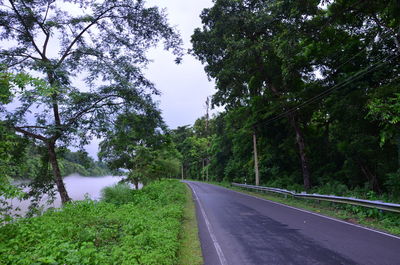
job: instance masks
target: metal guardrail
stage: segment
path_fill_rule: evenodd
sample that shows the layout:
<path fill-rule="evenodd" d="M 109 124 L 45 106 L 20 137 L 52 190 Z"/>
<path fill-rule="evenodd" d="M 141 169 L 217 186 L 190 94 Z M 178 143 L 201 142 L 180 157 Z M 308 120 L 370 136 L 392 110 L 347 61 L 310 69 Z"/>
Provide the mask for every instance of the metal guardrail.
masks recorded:
<path fill-rule="evenodd" d="M 366 200 L 348 197 L 343 197 L 331 195 L 310 194 L 304 193 L 306 192 L 298 193 L 294 192 L 283 189 L 252 185 L 243 184 L 235 183 L 230 183 L 234 186 L 255 190 L 270 192 L 283 194 L 292 196 L 298 198 L 312 199 L 317 200 L 328 201 L 336 203 L 348 204 L 353 205 L 379 209 L 387 211 L 395 212 L 400 213 L 400 204 L 389 203 L 377 201 Z"/>

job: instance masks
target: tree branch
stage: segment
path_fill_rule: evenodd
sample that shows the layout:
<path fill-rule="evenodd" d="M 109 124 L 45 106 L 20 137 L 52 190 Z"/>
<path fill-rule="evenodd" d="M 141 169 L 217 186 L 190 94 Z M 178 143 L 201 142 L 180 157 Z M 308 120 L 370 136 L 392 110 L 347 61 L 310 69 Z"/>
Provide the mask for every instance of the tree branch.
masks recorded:
<path fill-rule="evenodd" d="M 57 68 L 62 63 L 69 54 L 70 51 L 75 44 L 83 35 L 86 31 L 94 25 L 101 19 L 103 18 L 103 15 L 107 13 L 113 9 L 118 7 L 120 6 L 113 6 L 100 13 L 95 19 L 78 34 L 70 44 L 63 54 L 58 63 L 57 64 Z"/>
<path fill-rule="evenodd" d="M 40 22 L 36 16 L 32 15 L 32 16 L 36 22 L 42 30 L 46 37 L 43 46 L 43 50 L 42 52 L 44 57 L 45 57 L 47 48 L 47 45 L 50 37 L 50 33 L 44 26 L 44 22 L 45 22 L 47 17 L 48 11 L 52 2 L 50 1 L 49 0 L 47 7 L 45 16 L 42 22 Z M 22 3 L 26 9 L 30 9 L 24 2 L 23 0 Z"/>
<path fill-rule="evenodd" d="M 27 59 L 29 58 L 35 60 L 42 60 L 39 58 L 35 57 L 28 54 L 12 54 L 5 52 L 0 52 L 0 55 L 12 57 L 22 57 Z"/>
<path fill-rule="evenodd" d="M 36 44 L 33 38 L 33 37 L 29 31 L 29 29 L 27 25 L 25 23 L 21 15 L 15 6 L 14 2 L 13 0 L 9 0 L 11 5 L 12 5 L 12 8 L 16 14 L 21 23 L 25 29 L 26 33 L 27 33 L 29 38 L 35 49 L 39 54 L 43 59 L 44 57 L 42 53 Z"/>
<path fill-rule="evenodd" d="M 102 101 L 109 98 L 113 97 L 117 97 L 117 95 L 108 95 L 99 99 L 93 103 L 93 104 L 86 108 L 75 114 L 74 117 L 69 120 L 66 125 L 67 127 L 74 123 L 75 121 L 85 114 L 91 111 L 92 109 L 97 108 L 99 108 L 95 106 L 100 103 Z M 103 106 L 105 105 L 100 105 Z"/>
<path fill-rule="evenodd" d="M 44 24 L 47 18 L 48 12 L 50 8 L 50 6 L 53 2 L 54 4 L 54 1 L 49 1 L 48 4 L 44 18 L 42 22 L 42 24 Z"/>
<path fill-rule="evenodd" d="M 26 126 L 22 127 L 13 127 L 14 130 L 23 134 L 27 136 L 29 136 L 36 139 L 46 142 L 48 139 L 45 137 L 41 135 L 37 134 L 35 134 L 26 130 L 22 129 L 24 128 L 31 127 L 29 126 Z"/>
<path fill-rule="evenodd" d="M 10 65 L 7 66 L 11 68 L 22 63 L 28 59 L 29 58 L 25 58 L 20 61 Z"/>
<path fill-rule="evenodd" d="M 31 129 L 29 128 L 34 129 L 49 129 L 47 127 L 41 126 L 20 126 L 17 128 L 24 129 L 22 128 Z"/>

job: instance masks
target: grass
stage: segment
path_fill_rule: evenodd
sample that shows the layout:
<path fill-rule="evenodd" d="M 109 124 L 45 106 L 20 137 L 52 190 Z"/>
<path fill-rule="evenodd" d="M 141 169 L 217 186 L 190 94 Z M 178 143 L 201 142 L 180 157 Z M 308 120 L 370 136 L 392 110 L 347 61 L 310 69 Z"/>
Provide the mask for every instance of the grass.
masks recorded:
<path fill-rule="evenodd" d="M 184 208 L 182 230 L 180 234 L 180 247 L 178 253 L 178 265 L 199 265 L 203 264 L 203 260 L 198 233 L 198 228 L 196 216 L 195 206 L 190 188 L 186 185 L 186 202 Z"/>
<path fill-rule="evenodd" d="M 237 191 L 257 197 L 276 202 L 290 206 L 306 210 L 327 216 L 332 217 L 351 223 L 363 226 L 395 235 L 400 236 L 400 214 L 397 213 L 385 212 L 375 209 L 370 209 L 358 206 L 342 205 L 335 203 L 323 201 L 310 200 L 288 197 L 278 194 L 244 190 L 243 188 L 235 187 L 232 186 L 228 183 L 211 182 L 211 184 L 222 186 L 229 189 Z"/>

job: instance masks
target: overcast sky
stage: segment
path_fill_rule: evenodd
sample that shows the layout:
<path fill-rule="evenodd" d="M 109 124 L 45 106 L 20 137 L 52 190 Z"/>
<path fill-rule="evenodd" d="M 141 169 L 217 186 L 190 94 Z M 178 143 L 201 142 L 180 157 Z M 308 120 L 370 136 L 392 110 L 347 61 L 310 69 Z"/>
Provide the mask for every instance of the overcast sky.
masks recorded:
<path fill-rule="evenodd" d="M 155 61 L 149 65 L 146 75 L 156 86 L 163 94 L 158 98 L 166 123 L 172 128 L 188 124 L 193 124 L 194 121 L 205 113 L 205 104 L 206 98 L 214 93 L 214 83 L 209 81 L 200 62 L 190 55 L 185 56 L 182 64 L 178 65 L 174 64 L 174 56 L 160 48 L 150 51 L 149 57 Z M 190 38 L 196 28 L 201 26 L 200 14 L 203 9 L 212 5 L 212 0 L 197 0 L 193 1 L 183 0 L 150 0 L 147 5 L 156 5 L 167 10 L 169 20 L 171 25 L 175 26 L 180 32 L 184 42 L 184 47 L 187 49 L 191 48 Z"/>
<path fill-rule="evenodd" d="M 214 82 L 208 80 L 207 76 L 204 71 L 203 65 L 192 56 L 186 55 L 181 64 L 177 65 L 174 62 L 175 57 L 170 53 L 163 50 L 162 45 L 156 49 L 152 49 L 147 56 L 153 61 L 145 72 L 148 79 L 155 83 L 157 89 L 161 91 L 162 95 L 156 99 L 160 104 L 164 120 L 172 130 L 179 126 L 193 124 L 195 120 L 205 114 L 205 103 L 207 96 L 214 94 Z M 184 48 L 187 49 L 191 48 L 190 38 L 196 28 L 201 26 L 200 14 L 203 9 L 212 6 L 212 0 L 147 0 L 147 6 L 156 6 L 167 9 L 168 17 L 170 24 L 176 27 L 180 33 L 184 42 Z M 94 139 L 92 143 L 85 148 L 92 157 L 97 157 L 98 145 L 98 140 Z"/>

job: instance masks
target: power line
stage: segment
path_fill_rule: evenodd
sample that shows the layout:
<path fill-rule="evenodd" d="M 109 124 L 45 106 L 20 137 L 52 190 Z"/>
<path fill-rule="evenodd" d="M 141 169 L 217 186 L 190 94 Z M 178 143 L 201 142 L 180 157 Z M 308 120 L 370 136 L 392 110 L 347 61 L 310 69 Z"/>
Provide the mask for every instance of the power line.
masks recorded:
<path fill-rule="evenodd" d="M 345 86 L 350 83 L 353 82 L 366 74 L 388 62 L 386 60 L 392 57 L 391 59 L 393 59 L 399 56 L 400 56 L 400 55 L 396 55 L 394 56 L 390 55 L 382 59 L 378 62 L 373 65 L 366 68 L 365 68 L 354 75 L 348 78 L 342 82 L 336 85 L 309 99 L 301 103 L 297 106 L 285 111 L 270 119 L 263 122 L 259 122 L 259 123 L 268 124 L 272 122 L 299 110 L 305 106 L 310 105 L 310 104 L 323 98 L 333 92 L 333 91 Z"/>
<path fill-rule="evenodd" d="M 299 110 L 303 107 L 323 98 L 328 95 L 334 91 L 356 80 L 361 77 L 370 72 L 375 68 L 377 68 L 386 63 L 386 59 L 388 59 L 393 55 L 391 55 L 382 59 L 382 57 L 378 62 L 373 65 L 366 68 L 360 71 L 354 75 L 348 78 L 344 81 L 340 83 L 307 100 L 297 106 L 285 111 L 270 119 L 264 122 L 256 122 L 255 124 L 261 123 L 268 124 L 289 114 L 295 112 Z M 333 68 L 336 70 L 336 71 L 348 63 L 354 60 L 358 56 L 364 52 L 368 45 L 365 45 L 365 47 L 344 62 Z M 347 8 L 353 8 L 363 1 L 357 1 Z M 389 32 L 385 32 L 381 38 L 384 38 L 391 33 Z M 327 23 L 324 24 L 323 27 L 327 26 L 329 22 L 327 19 Z M 392 60 L 393 59 L 399 56 L 399 55 L 393 56 Z M 335 53 L 335 55 L 341 53 L 339 51 Z"/>

